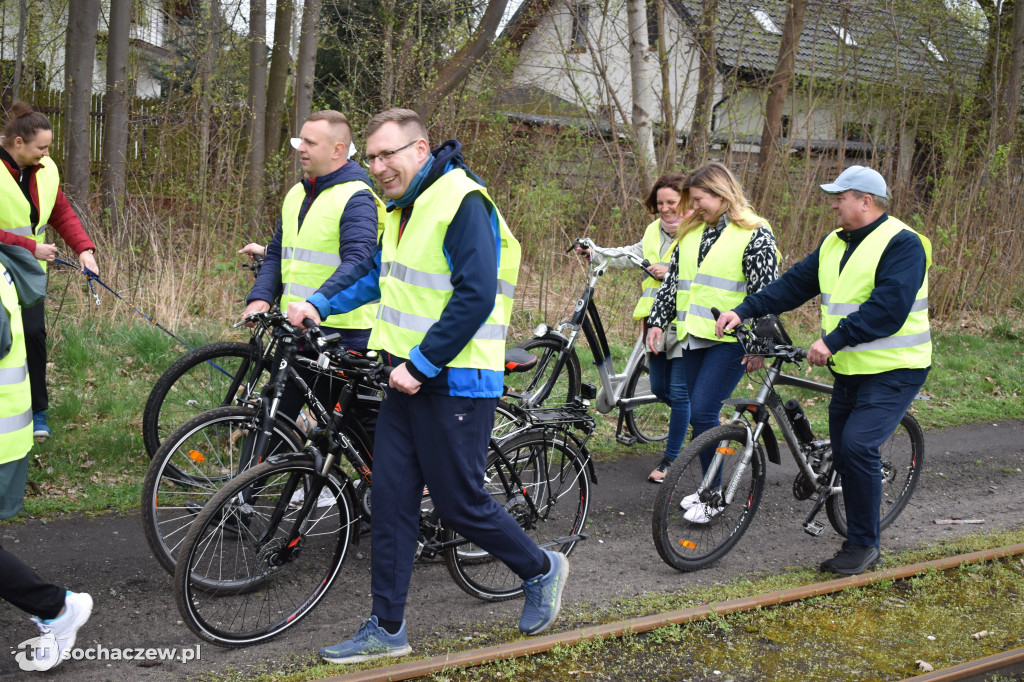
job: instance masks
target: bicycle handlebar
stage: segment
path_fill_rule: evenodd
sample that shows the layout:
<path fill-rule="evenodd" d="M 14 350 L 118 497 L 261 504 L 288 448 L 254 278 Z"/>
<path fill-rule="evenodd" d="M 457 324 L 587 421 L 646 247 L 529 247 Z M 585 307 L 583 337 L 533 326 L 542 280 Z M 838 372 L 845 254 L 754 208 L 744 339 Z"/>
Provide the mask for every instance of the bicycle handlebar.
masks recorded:
<path fill-rule="evenodd" d="M 774 315 L 768 315 L 760 318 L 756 318 L 750 326 L 746 325 L 741 322 L 734 328 L 725 332 L 736 337 L 747 355 L 754 355 L 779 358 L 785 361 L 796 363 L 807 358 L 807 350 L 801 347 L 793 345 L 779 318 Z M 716 322 L 722 313 L 717 308 L 711 307 L 711 312 Z"/>
<path fill-rule="evenodd" d="M 614 247 L 599 247 L 589 238 L 575 238 L 567 251 L 567 252 L 579 246 L 608 258 L 613 258 L 624 257 L 637 267 L 646 271 L 652 264 L 646 259 Z"/>

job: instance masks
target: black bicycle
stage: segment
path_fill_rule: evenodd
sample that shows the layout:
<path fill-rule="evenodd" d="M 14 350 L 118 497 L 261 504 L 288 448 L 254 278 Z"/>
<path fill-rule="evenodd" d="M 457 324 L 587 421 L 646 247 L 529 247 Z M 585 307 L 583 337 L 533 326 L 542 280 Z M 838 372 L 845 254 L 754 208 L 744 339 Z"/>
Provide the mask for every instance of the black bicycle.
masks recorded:
<path fill-rule="evenodd" d="M 174 580 L 176 600 L 185 624 L 203 640 L 235 648 L 263 641 L 296 624 L 318 604 L 337 576 L 368 510 L 362 501 L 371 489 L 372 473 L 362 454 L 338 427 L 346 413 L 344 409 L 332 420 L 317 422 L 303 451 L 273 456 L 226 483 L 206 504 L 191 526 L 182 546 Z M 574 405 L 555 410 L 519 410 L 516 417 L 530 426 L 498 441 L 492 439 L 485 469 L 485 487 L 541 547 L 569 553 L 581 539 L 589 504 L 589 484 L 597 481 L 586 445 L 595 424 L 580 401 Z M 443 525 L 425 496 L 420 526 L 420 556 L 442 556 L 456 584 L 476 598 L 498 601 L 521 595 L 521 580 L 502 563 Z M 340 402 L 351 399 L 353 385 L 362 381 L 380 386 L 384 368 L 368 359 L 330 353 L 332 364 L 350 378 Z"/>
<path fill-rule="evenodd" d="M 765 371 L 760 390 L 754 398 L 733 398 L 723 402 L 736 408 L 730 422 L 714 428 L 694 439 L 682 452 L 661 486 L 655 503 L 652 526 L 655 545 L 664 562 L 684 572 L 704 568 L 728 553 L 750 526 L 764 493 L 766 460 L 781 464 L 779 445 L 769 422 L 773 417 L 799 469 L 791 490 L 796 499 L 814 502 L 802 525 L 805 531 L 817 537 L 826 527 L 814 519 L 824 506 L 834 531 L 845 537 L 847 530 L 843 493 L 835 470 L 830 440 L 815 438 L 800 402 L 793 398 L 784 403 L 775 386 L 787 385 L 830 395 L 832 386 L 781 372 L 785 363 L 797 364 L 807 356 L 804 349 L 793 345 L 777 317 L 760 318 L 752 328 L 740 324 L 734 331 L 747 354 L 774 358 Z M 882 446 L 882 492 L 880 508 L 881 529 L 888 527 L 905 508 L 918 482 L 924 457 L 924 438 L 919 423 L 907 412 L 894 433 Z M 702 467 L 700 454 L 710 448 L 714 453 L 710 461 Z"/>

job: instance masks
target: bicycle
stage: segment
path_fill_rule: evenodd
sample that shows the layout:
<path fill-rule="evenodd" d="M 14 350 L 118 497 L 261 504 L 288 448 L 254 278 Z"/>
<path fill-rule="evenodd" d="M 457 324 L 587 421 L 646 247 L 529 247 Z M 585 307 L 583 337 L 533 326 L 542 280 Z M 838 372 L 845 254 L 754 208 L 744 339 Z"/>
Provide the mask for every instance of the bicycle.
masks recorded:
<path fill-rule="evenodd" d="M 370 490 L 372 475 L 358 451 L 329 421 L 322 427 L 319 420 L 302 452 L 274 455 L 228 482 L 208 503 L 194 521 L 183 544 L 174 578 L 175 599 L 186 625 L 203 640 L 236 648 L 264 641 L 295 625 L 315 608 L 338 575 L 363 516 L 359 489 Z M 580 401 L 560 409 L 519 410 L 516 415 L 531 426 L 499 441 L 492 439 L 485 469 L 485 486 L 541 547 L 569 553 L 585 536 L 581 533 L 589 506 L 589 484 L 597 480 L 586 444 L 596 425 Z M 493 602 L 521 595 L 521 579 L 500 562 L 447 527 L 428 504 L 421 511 L 419 557 L 442 555 L 455 584 L 475 597 Z M 331 354 L 352 381 L 380 382 L 384 368 L 370 360 Z M 356 476 L 356 484 L 340 466 L 346 461 Z"/>
<path fill-rule="evenodd" d="M 169 366 L 156 381 L 145 403 L 142 424 L 143 442 L 150 459 L 155 455 L 163 439 L 195 415 L 213 407 L 235 405 L 251 405 L 258 388 L 265 379 L 267 363 L 274 353 L 274 343 L 266 343 L 269 328 L 268 317 L 253 318 L 254 324 L 249 342 L 218 342 L 202 346 L 186 353 Z M 264 258 L 255 255 L 252 262 L 241 265 L 258 276 Z"/>
<path fill-rule="evenodd" d="M 577 301 L 572 317 L 553 328 L 543 323 L 536 328 L 533 337 L 517 346 L 539 356 L 536 369 L 519 382 L 514 382 L 510 394 L 527 408 L 541 406 L 551 398 L 560 403 L 570 403 L 578 395 L 595 401 L 595 409 L 603 415 L 619 408 L 616 438 L 620 442 L 628 445 L 666 440 L 671 408 L 651 393 L 643 337 L 637 338 L 622 373 L 617 373 L 605 330 L 593 297 L 597 283 L 607 269 L 607 261 L 596 262 L 592 260 L 588 264 L 587 283 Z M 594 387 L 581 381 L 581 365 L 575 349 L 581 330 L 591 349 L 602 387 L 595 394 Z M 609 257 L 625 257 L 635 266 L 644 270 L 651 265 L 647 260 L 618 249 L 597 247 L 589 238 L 576 238 L 569 250 L 579 246 Z M 624 425 L 629 433 L 623 433 Z"/>
<path fill-rule="evenodd" d="M 774 315 L 758 320 L 752 328 L 741 324 L 733 330 L 748 355 L 758 355 L 774 359 L 765 370 L 760 389 L 754 398 L 732 398 L 723 402 L 736 408 L 731 420 L 702 434 L 686 447 L 667 476 L 655 502 L 652 527 L 656 549 L 663 560 L 680 571 L 694 571 L 705 567 L 726 555 L 749 528 L 764 493 L 766 460 L 781 465 L 779 445 L 769 422 L 773 417 L 798 467 L 791 491 L 797 500 L 813 500 L 813 504 L 802 525 L 805 532 L 819 537 L 826 527 L 814 519 L 824 506 L 830 524 L 839 535 L 846 537 L 845 509 L 829 439 L 816 439 L 798 399 L 783 401 L 775 389 L 782 384 L 830 395 L 833 386 L 782 373 L 784 363 L 798 363 L 807 356 L 804 349 L 794 345 L 780 322 Z M 881 529 L 888 527 L 905 508 L 918 482 L 924 457 L 923 430 L 908 411 L 895 432 L 881 447 L 883 488 L 880 509 Z M 702 509 L 701 522 L 687 521 L 683 514 L 690 508 Z M 714 454 L 706 468 L 702 468 L 700 454 L 711 448 Z"/>

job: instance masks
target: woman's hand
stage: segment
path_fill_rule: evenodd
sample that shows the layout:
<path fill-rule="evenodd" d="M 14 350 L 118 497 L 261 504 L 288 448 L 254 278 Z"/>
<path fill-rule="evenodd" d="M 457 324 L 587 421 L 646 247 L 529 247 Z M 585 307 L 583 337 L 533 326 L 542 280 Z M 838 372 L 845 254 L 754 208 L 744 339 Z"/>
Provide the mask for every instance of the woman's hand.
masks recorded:
<path fill-rule="evenodd" d="M 663 280 L 668 271 L 668 266 L 660 264 L 651 264 L 647 269 L 651 276 L 659 281 Z"/>
<path fill-rule="evenodd" d="M 647 347 L 656 355 L 660 352 L 660 348 L 662 343 L 663 331 L 660 327 L 650 327 L 647 336 Z"/>

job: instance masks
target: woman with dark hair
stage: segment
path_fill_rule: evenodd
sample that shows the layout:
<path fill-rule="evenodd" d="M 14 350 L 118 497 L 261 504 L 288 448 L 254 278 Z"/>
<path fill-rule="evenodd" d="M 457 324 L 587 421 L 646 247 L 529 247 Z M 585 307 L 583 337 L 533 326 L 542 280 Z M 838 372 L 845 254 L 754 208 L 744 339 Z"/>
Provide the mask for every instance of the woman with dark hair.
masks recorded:
<path fill-rule="evenodd" d="M 648 225 L 640 242 L 618 249 L 641 256 L 651 263 L 649 274 L 642 283 L 642 294 L 633 311 L 633 318 L 642 321 L 642 333 L 646 336 L 651 308 L 668 269 L 668 257 L 674 246 L 677 227 L 683 219 L 686 202 L 685 175 L 670 171 L 657 179 L 645 201 L 648 211 L 658 217 Z M 681 347 L 672 329 L 666 336 L 662 354 L 648 354 L 649 375 L 652 393 L 670 406 L 669 430 L 662 458 L 648 478 L 651 483 L 661 484 L 669 467 L 681 451 L 689 420 L 689 402 L 682 370 Z M 631 267 L 632 263 L 624 256 L 608 259 L 608 267 L 622 269 Z M 595 252 L 589 256 L 599 260 L 605 257 Z"/>
<path fill-rule="evenodd" d="M 56 166 L 48 156 L 53 137 L 52 127 L 47 117 L 23 101 L 12 104 L 0 134 L 0 155 L 7 173 L 0 171 L 0 243 L 13 244 L 27 249 L 43 264 L 54 259 L 58 250 L 54 243 L 46 243 L 46 225 L 53 227 L 77 254 L 80 265 L 94 272 L 99 272 L 94 256 L 95 247 L 59 186 L 60 179 Z M 52 434 L 47 422 L 48 396 L 46 385 L 46 341 L 44 306 L 41 302 L 23 310 L 28 368 L 31 386 L 34 438 L 40 442 Z"/>
<path fill-rule="evenodd" d="M 695 170 L 687 179 L 685 187 L 694 209 L 677 228 L 669 270 L 657 295 L 649 321 L 648 347 L 656 355 L 661 352 L 672 327 L 682 347 L 683 376 L 689 400 L 693 439 L 718 424 L 723 400 L 733 392 L 744 372 L 761 367 L 762 358 L 744 359 L 743 349 L 734 337 L 717 338 L 711 309 L 730 310 L 779 276 L 778 253 L 774 235 L 768 223 L 751 209 L 739 183 L 725 165 L 713 162 Z M 680 506 L 687 511 L 683 517 L 693 523 L 706 523 L 721 510 L 700 503 L 695 494 L 682 498 Z M 705 467 L 713 456 L 713 451 L 700 453 Z"/>

